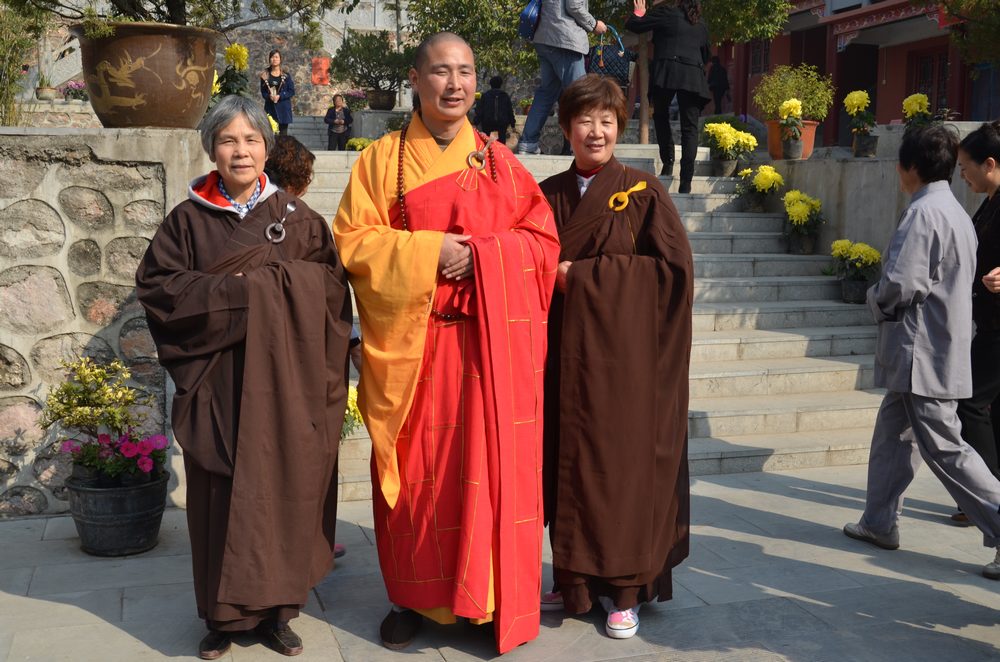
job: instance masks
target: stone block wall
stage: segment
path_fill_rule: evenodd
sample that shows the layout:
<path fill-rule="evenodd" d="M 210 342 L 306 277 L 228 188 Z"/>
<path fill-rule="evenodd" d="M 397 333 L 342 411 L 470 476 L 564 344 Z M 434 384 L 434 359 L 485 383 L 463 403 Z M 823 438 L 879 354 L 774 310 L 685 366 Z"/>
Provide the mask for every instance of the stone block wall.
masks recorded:
<path fill-rule="evenodd" d="M 101 124 L 93 110 L 89 101 L 69 100 L 58 99 L 51 101 L 33 101 L 21 105 L 21 126 L 47 128 L 51 127 L 78 128 L 100 128 Z"/>
<path fill-rule="evenodd" d="M 195 131 L 166 130 L 79 130 L 0 127 L 0 517 L 60 512 L 68 508 L 63 482 L 71 469 L 66 457 L 58 452 L 59 431 L 42 429 L 39 424 L 43 402 L 50 386 L 63 379 L 59 361 L 86 355 L 102 360 L 121 358 L 132 370 L 134 385 L 153 396 L 153 405 L 144 409 L 146 432 L 166 430 L 167 399 L 165 374 L 158 364 L 143 313 L 134 295 L 134 269 L 166 211 L 185 198 L 188 180 L 211 169 Z"/>

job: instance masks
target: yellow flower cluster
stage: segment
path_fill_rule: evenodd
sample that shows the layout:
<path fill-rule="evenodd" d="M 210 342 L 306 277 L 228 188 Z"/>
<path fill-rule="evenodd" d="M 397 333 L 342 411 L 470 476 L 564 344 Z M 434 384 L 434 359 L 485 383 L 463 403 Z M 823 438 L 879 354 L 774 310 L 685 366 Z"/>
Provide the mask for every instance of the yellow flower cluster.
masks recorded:
<path fill-rule="evenodd" d="M 247 48 L 243 45 L 237 42 L 232 44 L 225 49 L 224 54 L 225 62 L 230 65 L 238 72 L 247 71 L 249 62 L 249 53 Z"/>
<path fill-rule="evenodd" d="M 363 425 L 363 419 L 358 404 L 358 393 L 356 388 L 350 384 L 348 391 L 347 406 L 344 421 L 341 432 L 341 439 L 345 438 L 355 430 Z"/>
<path fill-rule="evenodd" d="M 858 242 L 851 246 L 848 258 L 853 265 L 859 268 L 869 267 L 877 265 L 881 263 L 881 254 L 878 250 L 863 242 Z"/>
<path fill-rule="evenodd" d="M 739 177 L 745 179 L 749 177 L 753 174 L 753 168 L 745 168 L 737 173 Z"/>
<path fill-rule="evenodd" d="M 866 91 L 860 90 L 849 92 L 844 99 L 844 105 L 847 112 L 852 117 L 858 113 L 867 109 L 870 104 L 870 96 Z"/>
<path fill-rule="evenodd" d="M 753 176 L 752 183 L 755 189 L 761 193 L 768 193 L 776 191 L 784 185 L 784 180 L 780 173 L 777 172 L 773 166 L 767 165 L 762 165 L 757 169 L 757 173 Z"/>
<path fill-rule="evenodd" d="M 275 120 L 274 118 L 269 115 L 267 115 L 273 133 L 277 134 L 280 130 L 279 124 Z"/>
<path fill-rule="evenodd" d="M 917 115 L 925 114 L 929 114 L 929 102 L 928 98 L 925 94 L 917 93 L 906 97 L 903 102 L 903 111 L 906 119 L 910 119 Z"/>
<path fill-rule="evenodd" d="M 704 130 L 711 140 L 714 150 L 728 156 L 737 156 L 745 152 L 753 151 L 757 146 L 756 138 L 750 133 L 737 130 L 728 123 L 721 122 L 719 123 L 708 123 L 704 125 Z"/>
<path fill-rule="evenodd" d="M 794 225 L 799 226 L 807 224 L 811 216 L 820 212 L 822 207 L 820 200 L 807 195 L 798 190 L 792 190 L 787 192 L 783 199 L 786 213 L 790 221 Z"/>
<path fill-rule="evenodd" d="M 221 90 L 221 85 L 220 87 L 218 72 L 215 70 L 214 74 L 212 90 L 212 96 L 220 94 Z"/>
<path fill-rule="evenodd" d="M 831 256 L 838 259 L 846 259 L 849 257 L 853 244 L 854 243 L 847 239 L 842 239 L 836 240 L 831 244 Z"/>
<path fill-rule="evenodd" d="M 779 117 L 783 120 L 789 117 L 801 118 L 802 114 L 802 104 L 800 100 L 796 98 L 791 98 L 781 103 L 779 107 Z"/>

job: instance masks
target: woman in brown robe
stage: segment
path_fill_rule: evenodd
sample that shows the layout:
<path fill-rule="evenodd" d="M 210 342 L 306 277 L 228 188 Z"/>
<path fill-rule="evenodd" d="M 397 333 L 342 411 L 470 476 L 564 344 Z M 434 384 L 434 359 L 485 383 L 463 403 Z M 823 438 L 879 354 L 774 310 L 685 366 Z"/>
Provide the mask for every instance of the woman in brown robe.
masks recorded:
<path fill-rule="evenodd" d="M 570 85 L 559 100 L 559 122 L 576 155 L 572 168 L 540 184 L 553 209 L 562 247 L 555 294 L 550 313 L 545 402 L 545 514 L 553 550 L 554 590 L 542 596 L 542 610 L 561 609 L 576 614 L 588 612 L 596 596 L 608 611 L 606 630 L 611 638 L 629 638 L 637 632 L 640 603 L 672 597 L 671 569 L 687 556 L 689 515 L 687 452 L 688 373 L 691 337 L 693 286 L 692 253 L 675 207 L 655 176 L 621 165 L 612 152 L 628 116 L 623 95 L 613 81 L 589 74 Z"/>
<path fill-rule="evenodd" d="M 287 624 L 306 603 L 309 591 L 332 567 L 337 495 L 337 452 L 347 396 L 346 362 L 352 315 L 344 271 L 325 220 L 292 195 L 278 190 L 262 171 L 273 138 L 266 115 L 252 101 L 234 96 L 222 99 L 202 121 L 202 143 L 218 169 L 191 183 L 188 198 L 167 215 L 144 255 L 136 275 L 138 298 L 144 307 L 159 358 L 176 384 L 172 415 L 173 432 L 184 452 L 188 517 L 197 608 L 210 630 L 198 646 L 201 659 L 216 659 L 228 651 L 232 633 L 254 629 L 272 648 L 288 656 L 302 652 L 302 641 Z"/>

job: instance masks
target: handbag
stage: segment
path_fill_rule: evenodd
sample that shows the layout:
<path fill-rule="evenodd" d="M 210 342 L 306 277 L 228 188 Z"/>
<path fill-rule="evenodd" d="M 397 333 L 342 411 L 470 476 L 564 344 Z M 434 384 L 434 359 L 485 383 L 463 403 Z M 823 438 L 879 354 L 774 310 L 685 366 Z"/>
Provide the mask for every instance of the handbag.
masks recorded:
<path fill-rule="evenodd" d="M 522 10 L 520 14 L 518 28 L 518 33 L 521 38 L 528 40 L 533 39 L 535 33 L 540 19 L 542 0 L 528 0 L 527 4 Z"/>

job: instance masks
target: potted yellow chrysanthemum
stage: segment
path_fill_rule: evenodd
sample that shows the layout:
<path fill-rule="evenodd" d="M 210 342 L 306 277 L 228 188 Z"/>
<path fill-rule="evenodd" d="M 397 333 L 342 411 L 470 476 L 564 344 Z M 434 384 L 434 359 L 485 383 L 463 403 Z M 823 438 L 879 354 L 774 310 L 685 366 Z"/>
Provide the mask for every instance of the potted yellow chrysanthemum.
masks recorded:
<path fill-rule="evenodd" d="M 876 125 L 874 114 L 868 109 L 870 105 L 870 97 L 867 91 L 861 90 L 855 90 L 846 95 L 844 99 L 844 106 L 846 111 L 851 118 L 849 126 L 853 135 L 852 152 L 855 157 L 873 157 L 877 151 L 878 137 L 870 134 Z"/>
<path fill-rule="evenodd" d="M 822 213 L 822 204 L 820 200 L 805 194 L 798 190 L 791 190 L 786 193 L 783 199 L 787 222 L 786 229 L 789 252 L 793 254 L 807 255 L 815 252 L 816 238 L 825 222 L 825 218 Z"/>
<path fill-rule="evenodd" d="M 712 175 L 722 177 L 732 176 L 736 170 L 739 159 L 756 149 L 757 145 L 756 138 L 750 133 L 738 130 L 726 122 L 706 123 L 703 128 L 703 143 L 709 145 L 712 162 Z"/>
<path fill-rule="evenodd" d="M 768 198 L 784 186 L 784 180 L 782 176 L 773 166 L 764 164 L 754 168 L 746 168 L 738 173 L 740 180 L 736 187 L 735 193 L 744 203 L 745 211 L 758 213 L 765 211 Z"/>
<path fill-rule="evenodd" d="M 863 242 L 852 242 L 847 239 L 841 239 L 833 242 L 831 246 L 831 255 L 835 260 L 835 272 L 841 281 L 842 291 L 842 298 L 845 303 L 864 303 L 866 299 L 866 293 L 872 282 L 878 278 L 881 265 L 881 255 L 878 250 Z"/>
<path fill-rule="evenodd" d="M 803 126 L 802 117 L 802 102 L 796 98 L 790 98 L 781 103 L 779 110 L 779 124 L 781 128 L 782 146 L 782 155 L 784 159 L 801 159 L 803 155 L 802 130 Z"/>
<path fill-rule="evenodd" d="M 921 126 L 929 123 L 932 119 L 929 102 L 927 95 L 920 93 L 916 93 L 904 98 L 902 106 L 903 112 L 907 128 Z"/>

